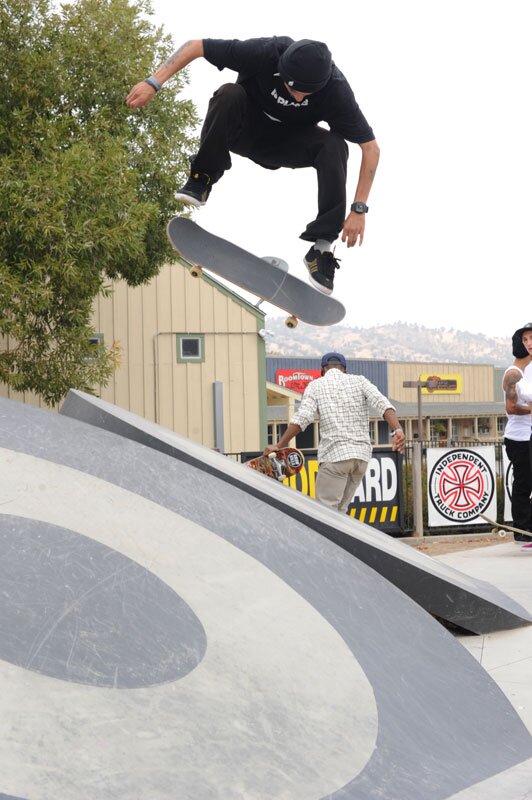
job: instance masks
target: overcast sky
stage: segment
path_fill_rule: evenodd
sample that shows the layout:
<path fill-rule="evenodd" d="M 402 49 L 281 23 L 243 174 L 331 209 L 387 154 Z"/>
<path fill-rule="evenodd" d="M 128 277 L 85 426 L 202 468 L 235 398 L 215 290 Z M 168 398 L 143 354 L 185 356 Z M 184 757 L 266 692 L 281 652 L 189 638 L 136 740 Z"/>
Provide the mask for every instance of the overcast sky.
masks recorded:
<path fill-rule="evenodd" d="M 336 251 L 342 266 L 335 279 L 335 294 L 347 307 L 346 324 L 362 327 L 399 321 L 505 336 L 532 319 L 532 156 L 530 27 L 526 0 L 445 0 L 369 0 L 351 3 L 338 0 L 258 4 L 241 0 L 203 0 L 197 3 L 153 0 L 154 20 L 172 35 L 176 47 L 192 38 L 245 38 L 274 35 L 319 39 L 328 43 L 335 62 L 350 81 L 360 106 L 372 126 L 381 149 L 381 160 L 370 198 L 364 245 L 349 249 L 338 240 Z M 297 237 L 316 213 L 316 181 L 314 169 L 267 171 L 235 155 L 232 168 L 214 189 L 206 207 L 194 213 L 194 219 L 208 229 L 257 254 L 284 257 L 294 274 L 307 281 L 303 258 L 309 246 Z M 235 80 L 236 74 L 228 70 L 221 72 L 201 59 L 189 65 L 191 81 L 185 96 L 192 97 L 203 119 L 210 96 L 221 83 Z M 360 147 L 351 144 L 347 197 L 354 196 L 360 160 Z M 264 308 L 275 317 L 283 314 L 269 305 Z"/>

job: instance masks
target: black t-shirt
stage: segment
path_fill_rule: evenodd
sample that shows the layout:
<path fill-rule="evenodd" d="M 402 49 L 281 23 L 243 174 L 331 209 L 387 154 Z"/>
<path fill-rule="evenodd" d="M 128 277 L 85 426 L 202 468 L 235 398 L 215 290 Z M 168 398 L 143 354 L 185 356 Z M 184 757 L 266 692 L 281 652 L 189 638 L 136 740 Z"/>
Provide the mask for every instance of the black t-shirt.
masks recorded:
<path fill-rule="evenodd" d="M 299 103 L 288 93 L 278 71 L 279 57 L 294 40 L 289 37 L 278 37 L 237 40 L 203 39 L 204 58 L 220 70 L 227 68 L 238 73 L 237 82 L 242 85 L 253 104 L 273 120 L 294 125 L 326 122 L 331 130 L 348 141 L 360 144 L 374 140 L 375 136 L 359 107 L 349 83 L 333 62 L 331 77 L 324 88 L 306 97 Z"/>

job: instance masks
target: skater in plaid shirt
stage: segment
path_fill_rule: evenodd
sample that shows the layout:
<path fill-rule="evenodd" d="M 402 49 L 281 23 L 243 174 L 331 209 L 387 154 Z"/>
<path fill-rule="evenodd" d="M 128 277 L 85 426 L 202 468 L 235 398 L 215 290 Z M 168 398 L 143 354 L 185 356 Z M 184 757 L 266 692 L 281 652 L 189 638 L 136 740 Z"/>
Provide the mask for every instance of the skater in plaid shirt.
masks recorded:
<path fill-rule="evenodd" d="M 365 377 L 346 374 L 346 359 L 341 353 L 326 353 L 321 360 L 322 376 L 309 384 L 298 409 L 278 443 L 265 448 L 265 454 L 286 446 L 290 440 L 314 421 L 315 416 L 319 414 L 320 426 L 320 438 L 318 450 L 319 468 L 316 483 L 316 498 L 325 505 L 345 513 L 354 494 L 366 471 L 372 451 L 369 433 L 369 408 L 378 413 L 388 422 L 391 430 L 393 450 L 404 452 L 405 438 L 394 408 L 386 397 Z"/>

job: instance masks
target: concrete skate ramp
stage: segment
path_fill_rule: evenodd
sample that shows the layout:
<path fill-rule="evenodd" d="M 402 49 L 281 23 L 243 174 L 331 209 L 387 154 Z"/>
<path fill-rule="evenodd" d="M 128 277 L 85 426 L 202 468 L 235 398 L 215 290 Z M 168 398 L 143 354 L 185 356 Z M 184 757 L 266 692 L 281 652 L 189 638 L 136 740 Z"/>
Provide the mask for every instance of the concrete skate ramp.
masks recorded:
<path fill-rule="evenodd" d="M 516 769 L 532 755 L 531 738 L 511 705 L 480 665 L 443 627 L 383 577 L 308 526 L 204 469 L 82 422 L 0 399 L 0 796 L 25 800 L 91 800 L 95 798 L 169 800 L 443 800 L 486 779 Z"/>
<path fill-rule="evenodd" d="M 114 432 L 190 464 L 235 486 L 310 527 L 352 554 L 382 575 L 408 595 L 431 614 L 444 621 L 477 634 L 519 627 L 532 623 L 531 615 L 515 601 L 487 582 L 474 579 L 358 521 L 341 515 L 324 507 L 316 501 L 261 476 L 221 455 L 127 411 L 87 394 L 70 391 L 60 413 Z"/>

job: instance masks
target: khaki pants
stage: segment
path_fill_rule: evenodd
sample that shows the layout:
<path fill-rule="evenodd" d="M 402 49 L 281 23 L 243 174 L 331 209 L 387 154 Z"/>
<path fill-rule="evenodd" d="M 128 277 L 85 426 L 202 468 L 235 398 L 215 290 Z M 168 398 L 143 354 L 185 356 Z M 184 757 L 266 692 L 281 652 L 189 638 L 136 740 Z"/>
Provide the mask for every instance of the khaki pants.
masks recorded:
<path fill-rule="evenodd" d="M 367 469 L 368 462 L 355 458 L 337 462 L 320 462 L 316 482 L 316 498 L 325 505 L 345 513 L 351 500 Z"/>

